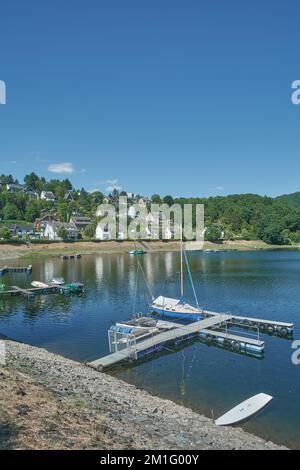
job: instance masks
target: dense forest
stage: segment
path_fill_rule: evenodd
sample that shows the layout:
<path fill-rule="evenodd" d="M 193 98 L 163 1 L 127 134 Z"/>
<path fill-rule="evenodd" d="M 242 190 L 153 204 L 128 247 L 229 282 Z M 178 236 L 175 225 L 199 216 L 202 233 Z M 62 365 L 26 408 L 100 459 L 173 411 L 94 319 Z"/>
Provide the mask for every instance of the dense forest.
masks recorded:
<path fill-rule="evenodd" d="M 163 202 L 171 205 L 175 202 L 180 204 L 191 203 L 204 204 L 205 212 L 206 238 L 212 241 L 218 240 L 224 231 L 226 239 L 242 239 L 249 240 L 260 239 L 270 244 L 283 244 L 300 243 L 300 192 L 290 195 L 286 195 L 276 198 L 251 194 L 234 195 L 205 198 L 175 198 L 154 194 L 150 199 L 157 204 Z M 19 221 L 33 222 L 40 214 L 43 209 L 50 209 L 54 207 L 62 221 L 68 221 L 74 211 L 79 211 L 82 215 L 94 218 L 97 206 L 103 201 L 104 195 L 100 192 L 89 193 L 83 188 L 76 190 L 68 179 L 59 180 L 54 178 L 49 181 L 32 173 L 25 176 L 22 185 L 11 175 L 0 175 L 0 220 L 4 223 Z M 55 201 L 51 202 L 39 199 L 42 191 L 51 191 L 55 197 Z M 113 194 L 109 196 L 115 201 L 120 194 L 115 189 Z M 20 185 L 13 191 L 9 191 L 7 184 Z M 70 200 L 66 200 L 66 194 L 71 194 Z M 35 192 L 39 197 L 33 197 Z M 127 195 L 123 191 L 120 195 Z"/>

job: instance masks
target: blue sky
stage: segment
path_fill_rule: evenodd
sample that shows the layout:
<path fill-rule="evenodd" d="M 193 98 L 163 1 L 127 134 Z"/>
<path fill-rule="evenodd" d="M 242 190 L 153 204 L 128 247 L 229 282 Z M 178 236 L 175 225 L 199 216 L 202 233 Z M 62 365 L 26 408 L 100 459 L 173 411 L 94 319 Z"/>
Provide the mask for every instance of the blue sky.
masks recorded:
<path fill-rule="evenodd" d="M 300 78 L 299 43 L 300 29 L 299 2 L 217 0 L 213 2 L 194 0 L 72 0 L 62 2 L 57 0 L 10 0 L 1 3 L 0 45 L 1 49 L 0 78 L 7 84 L 7 105 L 0 105 L 0 173 L 11 173 L 22 179 L 24 174 L 33 171 L 46 177 L 69 177 L 76 187 L 105 190 L 112 186 L 147 195 L 155 193 L 189 196 L 200 196 L 251 192 L 274 195 L 300 190 L 300 132 L 300 107 L 291 103 L 291 82 Z"/>

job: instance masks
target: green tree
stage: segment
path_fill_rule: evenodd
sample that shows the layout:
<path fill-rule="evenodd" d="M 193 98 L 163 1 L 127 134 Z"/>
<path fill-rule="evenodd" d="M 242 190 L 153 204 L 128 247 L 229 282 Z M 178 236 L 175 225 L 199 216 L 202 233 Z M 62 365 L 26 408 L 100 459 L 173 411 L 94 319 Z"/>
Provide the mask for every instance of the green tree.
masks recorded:
<path fill-rule="evenodd" d="M 93 222 L 93 224 L 87 225 L 85 228 L 83 233 L 85 238 L 93 238 L 95 237 L 96 227 L 96 226 Z"/>
<path fill-rule="evenodd" d="M 4 207 L 3 213 L 5 221 L 6 220 L 17 220 L 21 218 L 20 212 L 16 206 L 15 204 L 8 202 Z"/>
<path fill-rule="evenodd" d="M 280 245 L 284 244 L 285 240 L 282 229 L 277 225 L 273 223 L 269 225 L 260 230 L 259 236 L 265 243 L 270 244 Z"/>
<path fill-rule="evenodd" d="M 172 206 L 174 202 L 173 198 L 169 195 L 165 196 L 163 199 L 163 203 L 168 204 L 170 206 Z"/>
<path fill-rule="evenodd" d="M 40 213 L 40 205 L 39 201 L 32 199 L 30 199 L 27 203 L 25 213 L 25 218 L 26 220 L 31 222 L 35 221 L 35 219 L 39 217 Z"/>
<path fill-rule="evenodd" d="M 38 186 L 38 184 L 40 180 L 38 176 L 33 172 L 24 176 L 24 181 L 27 187 L 32 188 L 30 189 L 35 190 L 39 189 Z"/>
<path fill-rule="evenodd" d="M 151 199 L 152 203 L 156 204 L 160 204 L 161 203 L 161 199 L 159 195 L 157 194 L 153 194 L 151 197 Z"/>
<path fill-rule="evenodd" d="M 57 232 L 57 234 L 62 240 L 66 240 L 68 236 L 68 232 L 64 226 L 63 226 L 59 227 L 59 228 Z"/>
<path fill-rule="evenodd" d="M 215 225 L 210 225 L 212 226 L 208 226 L 205 232 L 205 240 L 213 242 L 218 242 L 220 239 L 222 235 L 222 231 L 221 231 L 220 227 L 219 227 Z"/>
<path fill-rule="evenodd" d="M 9 229 L 7 227 L 4 227 L 0 228 L 0 239 L 8 240 L 12 237 L 11 236 Z"/>

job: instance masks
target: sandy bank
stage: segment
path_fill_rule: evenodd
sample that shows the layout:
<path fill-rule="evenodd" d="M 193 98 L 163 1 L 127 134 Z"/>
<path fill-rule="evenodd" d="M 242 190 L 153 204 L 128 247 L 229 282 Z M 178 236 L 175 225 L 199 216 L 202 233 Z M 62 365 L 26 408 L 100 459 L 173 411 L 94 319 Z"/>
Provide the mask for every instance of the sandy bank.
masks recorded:
<path fill-rule="evenodd" d="M 83 241 L 85 242 L 64 243 L 66 242 L 43 244 L 20 245 L 6 244 L 0 244 L 0 260 L 17 259 L 30 259 L 56 257 L 66 254 L 72 254 L 76 253 L 87 254 L 116 253 L 124 253 L 135 248 L 135 243 L 128 241 L 119 242 L 113 241 L 99 242 Z M 268 245 L 259 240 L 255 241 L 225 241 L 221 244 L 217 244 L 209 242 L 205 242 L 204 249 L 212 249 L 216 250 L 225 249 L 242 251 L 259 250 L 263 250 L 293 248 L 290 246 L 282 246 Z M 147 242 L 138 242 L 136 245 L 137 248 L 143 249 L 148 252 L 171 251 L 177 251 L 180 249 L 179 242 L 175 241 L 164 242 L 160 241 L 149 241 Z M 190 247 L 196 249 L 200 247 L 196 242 L 191 242 Z"/>

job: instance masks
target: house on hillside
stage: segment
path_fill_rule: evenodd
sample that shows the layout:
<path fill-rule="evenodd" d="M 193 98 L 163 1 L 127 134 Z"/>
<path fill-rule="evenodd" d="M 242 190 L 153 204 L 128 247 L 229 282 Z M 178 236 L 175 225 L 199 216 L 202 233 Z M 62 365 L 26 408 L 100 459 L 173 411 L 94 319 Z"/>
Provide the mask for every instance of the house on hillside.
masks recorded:
<path fill-rule="evenodd" d="M 25 224 L 23 225 L 17 225 L 15 230 L 16 234 L 19 238 L 24 239 L 28 237 L 33 238 L 35 234 L 34 225 L 35 224 Z"/>
<path fill-rule="evenodd" d="M 73 223 L 80 232 L 82 231 L 88 226 L 92 224 L 92 222 L 91 218 L 87 217 L 82 217 L 84 216 L 78 217 L 72 216 L 70 219 L 70 223 Z"/>
<path fill-rule="evenodd" d="M 53 193 L 54 192 L 48 191 L 42 191 L 41 196 L 41 200 L 44 200 L 48 202 L 55 202 L 55 197 Z"/>
<path fill-rule="evenodd" d="M 68 201 L 69 202 L 74 201 L 74 199 L 73 195 L 71 191 L 67 191 L 69 192 L 66 192 L 64 196 L 64 200 Z"/>
<path fill-rule="evenodd" d="M 106 224 L 103 228 L 99 223 L 96 229 L 96 236 L 95 234 L 96 239 L 103 240 L 110 240 L 111 238 L 110 233 L 108 229 L 108 224 Z"/>
<path fill-rule="evenodd" d="M 60 220 L 55 209 L 49 210 L 45 210 L 41 211 L 40 217 L 35 220 L 34 224 L 35 230 L 40 232 L 43 233 L 46 227 L 47 223 L 54 222 L 59 222 Z"/>
<path fill-rule="evenodd" d="M 6 184 L 6 188 L 8 192 L 12 193 L 20 191 L 24 191 L 25 189 L 25 185 L 18 184 L 14 183 L 8 183 L 10 184 Z"/>
<path fill-rule="evenodd" d="M 31 199 L 37 199 L 35 200 L 39 199 L 39 194 L 35 191 L 29 189 L 28 188 L 25 192 L 27 196 Z"/>
<path fill-rule="evenodd" d="M 74 209 L 72 212 L 72 216 L 77 217 L 83 217 L 83 214 L 81 210 L 79 209 Z"/>
<path fill-rule="evenodd" d="M 75 225 L 75 224 L 70 223 L 58 222 L 49 222 L 51 223 L 47 223 L 44 233 L 44 237 L 49 239 L 50 240 L 55 240 L 59 241 L 63 239 L 59 236 L 59 232 L 60 228 L 64 228 L 66 230 L 67 234 L 67 235 L 66 239 L 72 241 L 77 240 L 78 235 L 78 231 Z"/>

